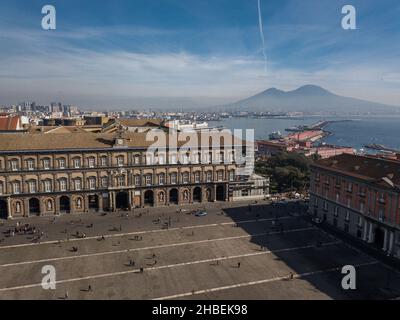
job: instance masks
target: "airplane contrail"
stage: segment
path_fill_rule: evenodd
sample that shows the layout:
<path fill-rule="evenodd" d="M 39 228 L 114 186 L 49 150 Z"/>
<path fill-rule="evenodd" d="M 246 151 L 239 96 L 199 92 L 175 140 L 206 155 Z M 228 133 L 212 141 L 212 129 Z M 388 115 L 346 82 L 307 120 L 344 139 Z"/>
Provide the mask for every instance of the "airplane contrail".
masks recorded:
<path fill-rule="evenodd" d="M 264 69 L 265 67 L 265 72 L 267 72 L 267 57 L 265 47 L 265 40 L 263 28 L 263 23 L 261 9 L 261 0 L 258 0 L 258 8 L 259 22 L 259 26 L 260 34 L 262 45 L 262 51 L 264 59 L 265 64 Z"/>

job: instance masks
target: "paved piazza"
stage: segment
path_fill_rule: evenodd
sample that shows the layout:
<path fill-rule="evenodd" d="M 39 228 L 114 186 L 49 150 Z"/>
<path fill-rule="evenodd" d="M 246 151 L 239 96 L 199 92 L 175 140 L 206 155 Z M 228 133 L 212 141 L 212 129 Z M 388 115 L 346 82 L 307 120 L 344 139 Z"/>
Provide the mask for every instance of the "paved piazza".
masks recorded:
<path fill-rule="evenodd" d="M 400 274 L 367 255 L 318 229 L 299 216 L 298 204 L 274 206 L 266 202 L 260 202 L 249 207 L 249 203 L 215 203 L 199 206 L 178 207 L 142 209 L 133 212 L 102 215 L 97 213 L 86 215 L 67 215 L 56 218 L 36 218 L 19 221 L 21 225 L 28 224 L 33 225 L 45 235 L 39 243 L 32 242 L 32 235 L 6 236 L 5 232 L 16 225 L 17 221 L 4 221 L 0 228 L 2 241 L 0 245 L 0 299 L 64 299 L 67 292 L 69 299 L 299 299 L 384 299 L 400 297 Z M 349 264 L 357 267 L 357 290 L 344 291 L 341 287 L 341 267 Z M 57 281 L 56 290 L 44 290 L 41 285 L 43 275 L 41 271 L 44 265 L 55 266 Z M 189 212 L 198 208 L 207 209 L 208 216 L 196 217 Z M 76 233 L 85 234 L 85 238 L 76 237 Z"/>

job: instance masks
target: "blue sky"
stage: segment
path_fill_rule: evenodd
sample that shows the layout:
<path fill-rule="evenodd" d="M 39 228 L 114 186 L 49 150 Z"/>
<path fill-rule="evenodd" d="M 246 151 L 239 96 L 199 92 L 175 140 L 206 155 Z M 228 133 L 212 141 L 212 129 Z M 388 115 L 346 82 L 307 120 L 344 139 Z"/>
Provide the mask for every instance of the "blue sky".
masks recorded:
<path fill-rule="evenodd" d="M 0 14 L 0 103 L 6 104 L 29 100 L 45 103 L 55 100 L 91 107 L 107 108 L 155 106 L 204 106 L 234 101 L 272 87 L 289 90 L 308 83 L 318 84 L 336 93 L 400 106 L 400 4 L 398 0 L 301 0 L 261 0 L 267 59 L 267 71 L 265 72 L 258 21 L 257 0 L 124 0 L 114 1 L 64 0 L 42 1 L 2 0 Z M 41 7 L 46 4 L 55 5 L 57 12 L 57 31 L 45 31 L 41 29 Z M 357 30 L 342 30 L 341 25 L 341 8 L 346 4 L 354 5 L 357 11 Z"/>

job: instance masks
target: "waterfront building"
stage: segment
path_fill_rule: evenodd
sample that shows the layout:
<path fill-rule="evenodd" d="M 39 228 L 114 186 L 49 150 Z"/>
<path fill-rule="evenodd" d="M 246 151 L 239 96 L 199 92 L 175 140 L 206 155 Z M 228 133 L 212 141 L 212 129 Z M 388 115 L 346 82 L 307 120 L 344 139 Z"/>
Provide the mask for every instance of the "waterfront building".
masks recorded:
<path fill-rule="evenodd" d="M 400 162 L 373 157 L 342 154 L 342 155 L 319 161 L 311 166 L 311 177 L 309 210 L 310 214 L 340 230 L 385 252 L 400 259 Z"/>

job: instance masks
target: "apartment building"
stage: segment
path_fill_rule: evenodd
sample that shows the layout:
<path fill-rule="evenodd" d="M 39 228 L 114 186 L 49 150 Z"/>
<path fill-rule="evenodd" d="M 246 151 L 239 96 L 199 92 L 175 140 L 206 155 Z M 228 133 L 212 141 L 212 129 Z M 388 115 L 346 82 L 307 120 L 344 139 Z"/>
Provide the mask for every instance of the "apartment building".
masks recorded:
<path fill-rule="evenodd" d="M 311 183 L 309 211 L 312 215 L 357 238 L 372 245 L 390 255 L 400 258 L 400 162 L 372 157 L 344 154 L 319 161 L 311 167 Z"/>

